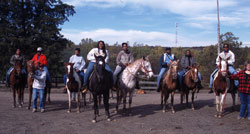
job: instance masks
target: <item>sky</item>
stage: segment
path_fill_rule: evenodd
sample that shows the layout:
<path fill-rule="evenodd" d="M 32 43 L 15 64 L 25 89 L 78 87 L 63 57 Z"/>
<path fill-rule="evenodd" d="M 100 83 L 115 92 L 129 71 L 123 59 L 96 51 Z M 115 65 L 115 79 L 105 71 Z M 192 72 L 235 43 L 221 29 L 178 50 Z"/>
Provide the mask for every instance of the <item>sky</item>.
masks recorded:
<path fill-rule="evenodd" d="M 115 44 L 117 42 L 120 44 L 128 41 L 131 46 L 136 42 L 138 44 L 146 44 L 152 46 L 190 47 L 195 46 L 204 46 L 216 44 L 217 40 L 217 0 L 61 0 L 64 2 L 74 6 L 76 12 L 73 16 L 69 17 L 69 21 L 60 26 L 62 29 L 61 33 L 76 44 L 80 43 L 81 39 L 86 38 L 91 38 L 96 41 L 102 40 L 111 45 Z M 219 0 L 220 12 L 220 33 L 231 32 L 243 42 L 244 46 L 250 46 L 250 0 Z M 176 29 L 177 31 L 177 45 L 176 42 Z"/>

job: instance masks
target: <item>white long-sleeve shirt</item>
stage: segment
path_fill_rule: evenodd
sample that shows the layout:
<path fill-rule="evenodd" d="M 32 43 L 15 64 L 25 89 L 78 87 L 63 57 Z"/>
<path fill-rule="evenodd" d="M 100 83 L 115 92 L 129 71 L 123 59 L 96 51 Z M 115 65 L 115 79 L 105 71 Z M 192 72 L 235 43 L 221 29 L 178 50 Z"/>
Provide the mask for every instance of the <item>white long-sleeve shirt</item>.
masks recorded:
<path fill-rule="evenodd" d="M 46 71 L 42 70 L 43 71 L 37 70 L 35 72 L 33 84 L 33 88 L 42 89 L 44 89 L 46 85 Z"/>
<path fill-rule="evenodd" d="M 219 57 L 220 57 L 225 60 L 228 58 L 229 58 L 228 63 L 229 65 L 233 65 L 235 61 L 235 56 L 233 52 L 229 50 L 228 53 L 225 53 L 224 51 L 219 54 L 219 56 L 217 56 L 216 61 L 217 67 L 219 64 Z"/>
<path fill-rule="evenodd" d="M 92 62 L 96 62 L 94 55 L 96 53 L 98 53 L 98 48 L 94 48 L 88 53 L 87 58 L 88 60 Z M 108 51 L 106 49 L 106 54 L 105 63 L 108 63 L 109 55 Z M 100 49 L 99 52 L 99 54 L 102 54 L 103 52 L 104 51 Z"/>
<path fill-rule="evenodd" d="M 83 57 L 82 56 L 72 55 L 70 58 L 69 63 L 74 63 L 73 69 L 74 67 L 74 69 L 83 70 L 85 63 L 85 61 Z"/>

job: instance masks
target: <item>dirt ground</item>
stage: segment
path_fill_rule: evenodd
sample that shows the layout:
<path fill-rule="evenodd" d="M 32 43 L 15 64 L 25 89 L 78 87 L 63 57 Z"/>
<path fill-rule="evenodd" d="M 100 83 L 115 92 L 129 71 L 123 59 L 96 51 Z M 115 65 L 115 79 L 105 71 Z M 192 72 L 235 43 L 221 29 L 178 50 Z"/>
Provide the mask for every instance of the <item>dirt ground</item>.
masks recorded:
<path fill-rule="evenodd" d="M 180 105 L 180 99 L 179 94 L 175 94 L 175 107 L 176 113 L 174 114 L 169 111 L 165 113 L 163 113 L 160 107 L 160 94 L 153 91 L 143 95 L 135 94 L 133 98 L 132 109 L 132 115 L 123 114 L 121 109 L 118 114 L 114 113 L 116 99 L 110 99 L 110 109 L 112 121 L 110 122 L 106 121 L 104 109 L 102 104 L 100 111 L 100 117 L 97 118 L 97 123 L 92 123 L 93 111 L 92 109 L 93 103 L 89 101 L 86 108 L 81 108 L 81 114 L 76 114 L 76 102 L 73 103 L 73 108 L 71 113 L 67 113 L 68 104 L 67 100 L 68 100 L 67 94 L 63 94 L 61 89 L 52 89 L 51 99 L 52 103 L 46 106 L 46 112 L 42 113 L 38 112 L 34 113 L 26 109 L 28 94 L 25 92 L 25 103 L 23 108 L 12 108 L 13 101 L 12 94 L 7 88 L 0 88 L 0 134 L 11 134 L 13 133 L 18 134 L 51 134 L 55 133 L 64 134 L 76 134 L 80 133 L 97 134 L 135 134 L 144 134 L 148 133 L 152 134 L 167 133 L 173 134 L 178 133 L 178 134 L 183 133 L 197 134 L 204 133 L 210 134 L 225 133 L 229 134 L 234 133 L 250 133 L 250 123 L 247 119 L 237 120 L 237 117 L 239 113 L 239 105 L 235 106 L 236 110 L 232 112 L 231 107 L 232 103 L 230 94 L 228 94 L 227 99 L 226 111 L 224 117 L 221 119 L 215 118 L 214 115 L 216 113 L 214 101 L 216 97 L 212 94 L 207 94 L 207 90 L 199 93 L 195 101 L 196 110 L 191 110 L 191 108 L 186 108 L 185 105 Z M 236 104 L 240 104 L 238 100 Z"/>

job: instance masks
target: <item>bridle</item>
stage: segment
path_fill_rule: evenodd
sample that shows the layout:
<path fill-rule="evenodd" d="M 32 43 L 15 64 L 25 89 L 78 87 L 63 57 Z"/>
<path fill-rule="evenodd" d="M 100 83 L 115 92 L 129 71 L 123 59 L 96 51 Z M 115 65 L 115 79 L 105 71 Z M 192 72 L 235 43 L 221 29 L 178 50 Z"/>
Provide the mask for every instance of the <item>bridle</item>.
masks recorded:
<path fill-rule="evenodd" d="M 146 75 L 148 76 L 150 72 L 154 72 L 152 70 L 148 70 L 145 66 L 143 61 L 142 60 L 140 67 L 141 69 L 145 71 Z"/>

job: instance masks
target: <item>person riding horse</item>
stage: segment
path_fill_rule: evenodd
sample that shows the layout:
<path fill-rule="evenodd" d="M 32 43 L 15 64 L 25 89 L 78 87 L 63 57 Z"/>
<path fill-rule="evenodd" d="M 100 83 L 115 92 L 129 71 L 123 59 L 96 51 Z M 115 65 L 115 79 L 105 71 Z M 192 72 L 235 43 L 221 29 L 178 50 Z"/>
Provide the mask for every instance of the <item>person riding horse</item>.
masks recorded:
<path fill-rule="evenodd" d="M 228 70 L 231 75 L 237 74 L 237 73 L 233 67 L 233 65 L 235 61 L 235 57 L 234 53 L 230 50 L 229 49 L 229 44 L 224 44 L 223 47 L 224 51 L 223 49 L 223 52 L 220 53 L 217 58 L 216 61 L 217 66 L 219 65 L 219 58 L 220 60 L 219 56 L 220 57 L 223 59 L 227 59 L 229 58 L 228 62 L 227 60 L 228 64 L 228 69 L 230 70 Z M 214 76 L 217 71 L 218 71 L 218 66 L 213 72 L 210 76 L 210 82 L 209 86 L 210 90 L 209 93 L 213 93 L 212 87 L 213 85 Z M 234 83 L 237 88 L 239 84 L 238 80 L 234 80 Z"/>
<path fill-rule="evenodd" d="M 120 51 L 117 56 L 116 61 L 117 65 L 113 75 L 113 81 L 114 79 L 113 83 L 114 87 L 116 87 L 116 83 L 118 75 L 130 64 L 134 62 L 134 58 L 132 53 L 128 50 L 128 44 L 126 43 L 122 43 L 122 49 L 124 49 Z"/>
<path fill-rule="evenodd" d="M 69 62 L 70 63 L 74 63 L 74 66 L 73 67 L 78 74 L 79 74 L 82 79 L 81 79 L 82 81 L 82 85 L 84 81 L 84 73 L 83 69 L 85 65 L 85 61 L 83 57 L 84 56 L 80 56 L 80 48 L 75 48 L 75 54 L 70 57 Z M 64 78 L 64 84 L 66 85 L 67 76 L 65 73 Z M 74 95 L 75 97 L 75 94 Z"/>
<path fill-rule="evenodd" d="M 105 59 L 105 69 L 109 72 L 113 74 L 112 70 L 110 68 L 107 63 L 108 63 L 109 55 L 108 51 L 106 49 L 104 41 L 100 41 L 97 43 L 97 47 L 92 49 L 88 54 L 87 57 L 88 60 L 90 61 L 87 68 L 84 79 L 84 86 L 83 84 L 84 90 L 81 92 L 85 93 L 87 90 L 87 84 L 89 77 L 92 72 L 94 68 L 94 66 L 96 63 L 95 54 L 104 54 L 106 58 Z"/>
<path fill-rule="evenodd" d="M 190 50 L 186 50 L 186 54 L 183 56 L 182 57 L 180 61 L 181 70 L 179 71 L 178 76 L 178 77 L 180 88 L 182 88 L 183 82 L 183 77 L 186 72 L 191 68 L 188 67 L 195 65 L 196 63 L 196 62 L 193 56 L 192 55 Z M 199 79 L 198 83 L 197 88 L 200 89 L 202 88 L 201 81 L 201 75 L 199 71 L 198 73 L 198 79 Z"/>
<path fill-rule="evenodd" d="M 50 84 L 51 82 L 50 75 L 48 69 L 46 65 L 47 65 L 47 61 L 46 56 L 41 52 L 43 51 L 42 47 L 38 47 L 37 49 L 37 53 L 33 56 L 32 61 L 34 61 L 35 66 L 38 66 L 42 65 L 43 67 L 43 69 L 46 73 L 46 78 Z"/>
<path fill-rule="evenodd" d="M 23 55 L 22 56 L 21 52 L 19 48 L 16 49 L 16 54 L 11 57 L 10 62 L 11 66 L 7 72 L 6 75 L 6 86 L 9 86 L 9 79 L 10 75 L 14 68 L 13 66 L 15 66 L 15 61 L 19 60 L 20 61 L 21 61 L 23 67 L 24 67 L 25 63 L 25 59 Z M 25 69 L 23 68 L 22 69 L 22 73 L 26 75 L 27 73 Z"/>
<path fill-rule="evenodd" d="M 160 58 L 160 72 L 157 79 L 157 92 L 161 91 L 160 90 L 160 82 L 162 78 L 162 77 L 168 68 L 168 64 L 171 64 L 169 63 L 176 60 L 176 56 L 175 58 L 174 54 L 171 54 L 171 48 L 169 47 L 168 46 L 165 50 L 164 54 L 162 54 L 162 56 Z"/>

